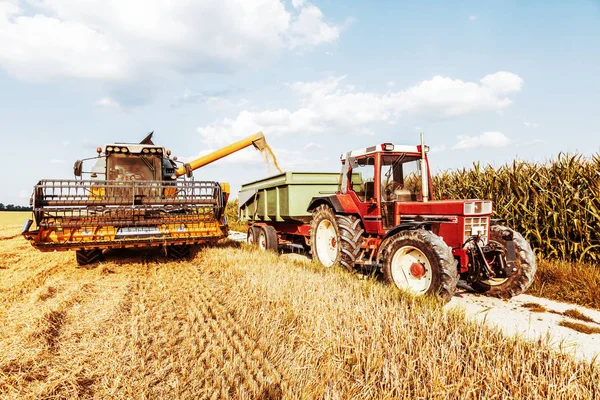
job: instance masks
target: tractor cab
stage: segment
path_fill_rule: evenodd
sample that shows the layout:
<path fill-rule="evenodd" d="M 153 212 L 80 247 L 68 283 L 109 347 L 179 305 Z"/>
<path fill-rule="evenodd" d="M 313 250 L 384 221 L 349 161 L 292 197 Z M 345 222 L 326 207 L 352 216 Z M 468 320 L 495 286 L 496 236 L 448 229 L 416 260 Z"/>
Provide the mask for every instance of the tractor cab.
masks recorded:
<path fill-rule="evenodd" d="M 421 152 L 421 146 L 408 146 L 386 143 L 350 152 L 341 157 L 343 165 L 342 178 L 340 192 L 352 196 L 361 212 L 372 222 L 382 222 L 381 229 L 386 230 L 396 226 L 399 222 L 396 211 L 396 202 L 420 202 L 428 200 L 429 186 L 429 175 L 425 151 Z M 361 183 L 349 185 L 350 179 L 355 183 L 357 175 Z"/>

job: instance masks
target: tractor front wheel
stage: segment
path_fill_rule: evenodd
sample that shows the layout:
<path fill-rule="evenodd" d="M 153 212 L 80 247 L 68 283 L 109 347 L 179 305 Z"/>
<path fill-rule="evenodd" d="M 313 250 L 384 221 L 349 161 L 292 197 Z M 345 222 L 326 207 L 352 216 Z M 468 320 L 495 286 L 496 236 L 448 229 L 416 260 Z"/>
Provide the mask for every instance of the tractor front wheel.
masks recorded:
<path fill-rule="evenodd" d="M 438 236 L 429 231 L 420 229 L 418 230 L 410 230 L 401 232 L 382 243 L 383 272 L 385 280 L 389 283 L 395 285 L 399 288 L 417 296 L 435 294 L 439 294 L 444 301 L 448 302 L 455 292 L 458 278 L 457 262 L 453 256 L 451 248 Z"/>
<path fill-rule="evenodd" d="M 524 292 L 532 285 L 537 267 L 535 256 L 528 242 L 524 239 L 522 235 L 507 227 L 496 225 L 491 227 L 490 240 L 500 243 L 505 249 L 507 241 L 503 237 L 512 236 L 514 242 L 516 259 L 515 264 L 516 271 L 506 278 L 488 278 L 472 283 L 471 286 L 474 290 L 487 296 L 509 299 Z"/>

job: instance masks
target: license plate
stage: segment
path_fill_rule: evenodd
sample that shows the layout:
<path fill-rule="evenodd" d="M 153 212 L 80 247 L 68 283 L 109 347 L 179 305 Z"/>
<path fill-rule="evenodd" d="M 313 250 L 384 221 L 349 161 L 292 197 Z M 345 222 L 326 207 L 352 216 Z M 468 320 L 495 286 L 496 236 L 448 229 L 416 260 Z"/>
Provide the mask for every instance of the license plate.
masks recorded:
<path fill-rule="evenodd" d="M 147 227 L 141 226 L 143 227 L 122 227 L 118 229 L 116 236 L 119 237 L 128 237 L 153 236 L 162 235 L 158 227 Z"/>

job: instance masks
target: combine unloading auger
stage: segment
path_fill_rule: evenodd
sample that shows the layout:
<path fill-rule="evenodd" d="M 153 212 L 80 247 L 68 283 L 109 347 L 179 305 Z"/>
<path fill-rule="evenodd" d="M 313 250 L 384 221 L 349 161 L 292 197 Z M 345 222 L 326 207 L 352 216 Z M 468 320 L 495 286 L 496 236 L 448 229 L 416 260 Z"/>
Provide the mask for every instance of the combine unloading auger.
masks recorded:
<path fill-rule="evenodd" d="M 189 245 L 217 241 L 228 235 L 227 221 L 223 214 L 229 194 L 229 185 L 225 183 L 177 179 L 183 175 L 191 179 L 194 170 L 249 146 L 262 150 L 267 146 L 263 133 L 258 133 L 178 167 L 168 150 L 153 144 L 149 134 L 140 144 L 122 143 L 110 144 L 98 149 L 95 165 L 90 172 L 82 172 L 82 161 L 77 161 L 74 168 L 76 180 L 41 180 L 34 188 L 34 192 L 31 200 L 36 229 L 30 230 L 34 220 L 27 220 L 22 234 L 40 251 L 76 250 L 78 264 L 87 264 L 102 258 L 102 249 L 154 246 L 164 246 L 166 253 L 174 258 L 189 256 Z M 89 179 L 81 179 L 84 174 L 89 175 Z"/>

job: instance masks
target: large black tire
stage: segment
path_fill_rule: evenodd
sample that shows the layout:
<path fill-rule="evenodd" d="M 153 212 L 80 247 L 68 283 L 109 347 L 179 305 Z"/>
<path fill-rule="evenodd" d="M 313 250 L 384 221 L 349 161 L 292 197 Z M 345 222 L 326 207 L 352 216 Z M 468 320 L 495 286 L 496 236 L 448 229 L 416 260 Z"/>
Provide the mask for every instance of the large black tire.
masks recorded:
<path fill-rule="evenodd" d="M 101 261 L 103 259 L 102 250 L 98 249 L 94 249 L 90 250 L 76 250 L 76 260 L 78 265 L 81 266 L 87 265 Z"/>
<path fill-rule="evenodd" d="M 384 241 L 380 258 L 383 262 L 383 274 L 386 282 L 396 285 L 397 287 L 415 295 L 427 295 L 438 294 L 447 303 L 454 294 L 459 276 L 456 261 L 452 253 L 452 249 L 438 236 L 429 231 L 420 229 L 403 231 Z"/>
<path fill-rule="evenodd" d="M 470 285 L 474 290 L 487 296 L 502 298 L 507 299 L 523 293 L 530 287 L 533 282 L 537 267 L 535 255 L 531 248 L 530 244 L 524 239 L 522 235 L 507 227 L 496 225 L 491 227 L 490 240 L 498 242 L 505 247 L 507 241 L 502 238 L 504 232 L 509 231 L 512 235 L 515 246 L 516 257 L 515 266 L 517 270 L 510 277 L 497 280 L 491 279 L 474 282 Z"/>
<path fill-rule="evenodd" d="M 184 244 L 182 245 L 169 245 L 166 250 L 168 258 L 174 260 L 191 259 L 191 246 Z"/>
<path fill-rule="evenodd" d="M 262 226 L 258 232 L 258 242 L 257 240 L 258 247 L 264 250 L 277 252 L 279 244 L 277 233 L 274 227 L 268 225 L 264 225 L 266 226 Z"/>
<path fill-rule="evenodd" d="M 339 263 L 341 257 L 340 236 L 339 229 L 334 212 L 329 206 L 322 204 L 313 211 L 312 216 L 310 234 L 310 243 L 312 258 L 325 267 L 331 267 Z"/>
<path fill-rule="evenodd" d="M 258 239 L 258 233 L 259 227 L 250 226 L 248 229 L 246 243 L 251 246 L 253 246 L 257 245 Z"/>
<path fill-rule="evenodd" d="M 340 264 L 350 271 L 354 271 L 354 267 L 361 248 L 360 247 L 364 230 L 360 219 L 352 215 L 337 215 L 336 218 L 340 235 L 341 250 L 340 261 L 339 259 Z"/>

